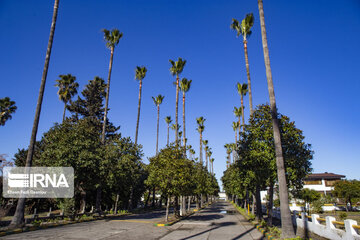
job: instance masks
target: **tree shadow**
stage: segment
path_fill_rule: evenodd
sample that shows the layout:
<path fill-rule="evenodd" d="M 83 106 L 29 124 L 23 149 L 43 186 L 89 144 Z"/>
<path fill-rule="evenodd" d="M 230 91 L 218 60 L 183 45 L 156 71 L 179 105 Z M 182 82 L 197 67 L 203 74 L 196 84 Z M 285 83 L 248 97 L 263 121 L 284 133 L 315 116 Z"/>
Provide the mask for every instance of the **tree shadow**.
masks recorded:
<path fill-rule="evenodd" d="M 237 236 L 231 239 L 232 240 L 240 239 L 242 237 L 250 232 L 256 228 L 254 227 L 251 228 Z"/>
<path fill-rule="evenodd" d="M 181 240 L 185 240 L 193 238 L 201 235 L 213 230 L 217 229 L 221 227 L 232 225 L 234 225 L 237 223 L 233 222 L 224 222 L 220 223 L 217 224 L 215 223 L 212 224 L 214 227 L 211 228 L 190 236 L 180 239 Z"/>
<path fill-rule="evenodd" d="M 206 215 L 199 215 L 191 216 L 186 220 L 191 221 L 209 221 L 222 218 L 225 217 L 219 214 L 208 214 Z"/>

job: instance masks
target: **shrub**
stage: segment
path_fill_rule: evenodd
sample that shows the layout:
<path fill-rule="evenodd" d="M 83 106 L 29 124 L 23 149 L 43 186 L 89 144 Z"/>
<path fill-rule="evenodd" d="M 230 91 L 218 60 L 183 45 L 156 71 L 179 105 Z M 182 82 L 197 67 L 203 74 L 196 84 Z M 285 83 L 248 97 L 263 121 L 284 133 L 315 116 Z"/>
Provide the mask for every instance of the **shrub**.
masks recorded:
<path fill-rule="evenodd" d="M 343 213 L 340 213 L 339 217 L 342 221 L 343 220 L 347 218 L 347 214 L 345 212 L 341 212 Z"/>
<path fill-rule="evenodd" d="M 312 206 L 312 210 L 317 213 L 323 213 L 323 211 L 322 207 L 324 203 L 324 200 L 323 199 L 319 199 L 319 200 L 313 202 Z"/>
<path fill-rule="evenodd" d="M 33 226 L 37 227 L 41 225 L 42 221 L 40 220 L 35 220 L 32 222 Z"/>

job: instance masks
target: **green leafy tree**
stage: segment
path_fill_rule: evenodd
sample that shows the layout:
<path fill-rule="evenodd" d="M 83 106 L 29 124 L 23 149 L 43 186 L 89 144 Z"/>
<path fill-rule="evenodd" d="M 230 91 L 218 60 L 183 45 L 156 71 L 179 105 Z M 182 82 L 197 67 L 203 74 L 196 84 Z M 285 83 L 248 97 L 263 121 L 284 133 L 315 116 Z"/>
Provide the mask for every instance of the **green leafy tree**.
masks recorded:
<path fill-rule="evenodd" d="M 11 101 L 9 97 L 5 97 L 5 98 L 0 99 L 0 126 L 4 126 L 6 121 L 10 119 L 12 119 L 12 114 L 16 112 L 17 108 L 15 104 L 15 101 Z"/>
<path fill-rule="evenodd" d="M 242 134 L 242 138 L 239 140 L 237 149 L 239 160 L 230 166 L 224 173 L 224 180 L 226 184 L 227 193 L 243 198 L 243 203 L 247 200 L 245 195 L 247 191 L 251 192 L 255 195 L 257 204 L 261 202 L 259 192 L 268 186 L 270 190 L 269 195 L 269 202 L 271 202 L 269 209 L 269 215 L 271 219 L 272 213 L 273 191 L 277 176 L 276 158 L 274 140 L 272 129 L 272 119 L 270 106 L 266 105 L 261 105 L 256 108 L 251 117 L 248 125 L 246 125 L 245 130 Z M 301 190 L 303 185 L 303 180 L 311 170 L 311 161 L 313 153 L 310 145 L 304 142 L 304 137 L 301 130 L 296 127 L 294 122 L 291 122 L 289 118 L 283 115 L 279 115 L 281 131 L 283 138 L 283 145 L 288 186 L 295 194 Z M 258 211 L 258 218 L 261 218 L 261 211 Z M 261 204 L 256 208 L 261 210 Z"/>
<path fill-rule="evenodd" d="M 54 9 L 52 18 L 52 22 L 50 30 L 50 34 L 49 38 L 48 43 L 43 71 L 40 88 L 39 94 L 37 102 L 34 120 L 29 147 L 26 163 L 26 167 L 32 167 L 32 160 L 36 138 L 38 127 L 40 116 L 41 109 L 47 76 L 51 53 L 53 40 L 54 36 L 57 17 L 59 2 L 59 0 L 55 0 L 54 5 Z M 24 218 L 25 202 L 25 198 L 19 198 L 14 216 L 8 228 L 13 228 L 22 227 L 25 221 Z"/>
<path fill-rule="evenodd" d="M 193 161 L 189 160 L 185 158 L 183 150 L 178 148 L 177 146 L 170 146 L 166 148 L 161 150 L 158 155 L 149 159 L 150 162 L 149 167 L 149 176 L 147 181 L 146 181 L 148 185 L 153 185 L 157 186 L 164 195 L 168 197 L 166 209 L 166 214 L 165 221 L 168 221 L 170 199 L 172 195 L 173 196 L 178 197 L 182 195 L 186 195 L 193 184 L 192 180 L 192 176 L 194 171 L 193 165 Z M 175 214 L 178 215 L 177 202 L 175 200 Z"/>
<path fill-rule="evenodd" d="M 181 74 L 186 63 L 186 60 L 181 59 L 183 58 L 178 58 L 178 61 L 174 62 L 173 60 L 169 60 L 170 64 L 171 62 L 170 73 L 174 76 L 176 76 L 176 100 L 175 119 L 175 124 L 177 127 L 178 123 L 178 110 L 179 92 L 179 75 Z M 175 134 L 175 143 L 178 144 L 178 133 L 179 129 L 176 129 Z"/>
<path fill-rule="evenodd" d="M 298 196 L 301 199 L 305 201 L 305 206 L 306 208 L 306 204 L 310 204 L 320 199 L 321 198 L 321 194 L 318 192 L 312 189 L 304 188 L 305 189 L 301 190 Z M 310 207 L 309 206 L 308 212 L 310 211 Z"/>
<path fill-rule="evenodd" d="M 62 121 L 66 120 L 65 119 L 65 115 L 67 104 L 77 93 L 77 88 L 78 90 L 79 85 L 76 81 L 76 77 L 71 75 L 72 74 L 68 74 L 66 75 L 59 75 L 60 79 L 56 80 L 56 82 L 57 82 L 55 86 L 59 88 L 58 91 L 59 98 L 64 104 L 63 119 Z"/>
<path fill-rule="evenodd" d="M 258 0 L 258 4 L 260 20 L 262 41 L 263 47 L 264 59 L 266 71 L 266 75 L 268 84 L 268 89 L 270 101 L 271 110 L 272 114 L 273 130 L 275 144 L 276 156 L 277 174 L 279 187 L 280 209 L 281 213 L 282 231 L 282 238 L 290 238 L 295 237 L 294 230 L 291 220 L 291 216 L 288 199 L 289 199 L 284 162 L 284 158 L 282 149 L 282 145 L 280 131 L 279 122 L 277 118 L 277 109 L 274 89 L 271 70 L 269 52 L 268 48 L 266 31 L 264 15 L 263 2 L 262 0 Z"/>
<path fill-rule="evenodd" d="M 360 181 L 356 180 L 342 180 L 335 183 L 334 188 L 333 194 L 337 197 L 342 199 L 346 202 L 347 206 L 347 211 L 349 211 L 349 209 L 352 209 L 352 204 L 354 199 L 356 198 L 360 198 Z"/>
<path fill-rule="evenodd" d="M 78 96 L 77 100 L 72 102 L 68 108 L 71 113 L 73 113 L 73 121 L 77 121 L 80 117 L 85 118 L 90 118 L 96 120 L 100 122 L 103 120 L 104 113 L 104 109 L 103 102 L 106 95 L 105 89 L 106 87 L 105 81 L 101 77 L 96 76 L 93 80 L 89 80 L 83 91 L 81 93 L 83 97 Z"/>
<path fill-rule="evenodd" d="M 140 116 L 141 99 L 142 89 L 142 80 L 145 78 L 147 70 L 146 67 L 141 67 L 137 66 L 135 70 L 135 79 L 138 80 L 139 80 L 139 96 L 138 109 L 137 118 L 136 129 L 135 140 L 135 144 L 137 144 L 138 136 L 138 132 Z"/>
<path fill-rule="evenodd" d="M 252 33 L 251 29 L 254 23 L 254 17 L 252 13 L 248 14 L 247 14 L 240 24 L 238 20 L 234 19 L 232 19 L 232 24 L 229 26 L 233 29 L 237 31 L 237 36 L 238 38 L 240 34 L 241 35 L 243 36 L 243 41 L 245 58 L 247 74 L 248 83 L 249 99 L 250 111 L 250 115 L 252 115 L 253 111 L 252 97 L 251 84 L 250 73 L 248 56 L 247 45 L 247 38 L 250 37 L 251 33 Z"/>
<path fill-rule="evenodd" d="M 152 97 L 153 101 L 157 108 L 157 129 L 156 146 L 156 156 L 158 153 L 158 145 L 159 129 L 159 121 L 160 109 L 160 105 L 162 102 L 164 98 L 164 96 L 160 95 L 159 94 L 156 98 Z"/>

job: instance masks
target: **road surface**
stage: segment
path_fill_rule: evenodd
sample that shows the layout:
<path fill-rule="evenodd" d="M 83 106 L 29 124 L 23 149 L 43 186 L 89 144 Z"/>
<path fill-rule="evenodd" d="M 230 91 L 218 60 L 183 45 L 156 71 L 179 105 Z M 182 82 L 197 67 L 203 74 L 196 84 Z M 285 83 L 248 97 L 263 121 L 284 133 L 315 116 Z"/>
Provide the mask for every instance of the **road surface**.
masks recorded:
<path fill-rule="evenodd" d="M 164 210 L 159 210 L 154 212 L 142 214 L 136 214 L 117 219 L 107 220 L 102 220 L 80 223 L 58 227 L 5 236 L 1 239 L 15 240 L 26 239 L 41 240 L 45 239 L 62 240 L 68 239 L 85 240 L 91 239 L 104 240 L 122 239 L 127 240 L 143 240 L 147 239 L 162 240 L 174 240 L 187 239 L 196 240 L 209 239 L 224 240 L 243 239 L 245 240 L 262 239 L 261 233 L 251 224 L 244 219 L 234 208 L 230 203 L 220 201 L 183 220 L 169 227 L 157 227 L 153 225 L 164 218 Z"/>

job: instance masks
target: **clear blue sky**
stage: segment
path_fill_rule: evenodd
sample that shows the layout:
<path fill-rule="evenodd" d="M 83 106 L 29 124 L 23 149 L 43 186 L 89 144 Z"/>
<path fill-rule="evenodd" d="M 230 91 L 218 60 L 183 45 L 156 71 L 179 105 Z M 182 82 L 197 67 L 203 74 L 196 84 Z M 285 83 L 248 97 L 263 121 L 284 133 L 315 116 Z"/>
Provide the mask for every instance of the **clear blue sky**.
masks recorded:
<path fill-rule="evenodd" d="M 38 138 L 56 122 L 61 122 L 63 103 L 59 101 L 54 84 L 59 75 L 70 73 L 76 76 L 82 90 L 87 81 L 98 75 L 106 80 L 110 52 L 105 47 L 101 28 L 117 28 L 125 34 L 115 50 L 110 97 L 110 120 L 121 127 L 122 135 L 134 138 L 138 98 L 138 82 L 134 80 L 134 69 L 138 64 L 148 67 L 148 74 L 144 80 L 139 135 L 139 143 L 144 145 L 145 159 L 155 153 L 156 127 L 156 108 L 150 96 L 161 94 L 166 96 L 161 107 L 160 138 L 160 148 L 166 144 L 166 127 L 164 117 L 170 115 L 175 118 L 175 89 L 172 83 L 174 79 L 169 72 L 169 59 L 183 58 L 187 60 L 182 76 L 194 80 L 191 89 L 187 96 L 187 134 L 190 144 L 199 152 L 195 118 L 201 116 L 206 118 L 204 135 L 213 151 L 215 172 L 219 179 L 226 167 L 224 144 L 235 140 L 231 124 L 235 119 L 232 111 L 234 106 L 240 106 L 240 99 L 235 88 L 236 81 L 246 82 L 246 74 L 242 42 L 229 27 L 232 18 L 242 19 L 246 13 L 253 12 L 255 17 L 253 33 L 248 42 L 248 46 L 254 105 L 268 102 L 267 86 L 261 41 L 259 18 L 256 0 L 248 1 L 164 1 L 79 1 L 61 0 L 38 134 Z M 264 7 L 272 71 L 279 111 L 296 122 L 296 126 L 304 131 L 306 142 L 312 144 L 315 153 L 313 163 L 314 172 L 332 172 L 346 175 L 349 179 L 360 178 L 359 104 L 360 80 L 360 2 L 356 0 L 332 1 L 271 1 L 265 0 Z M 11 159 L 18 148 L 28 147 L 39 88 L 53 9 L 53 1 L 0 0 L 0 58 L 1 80 L 0 97 L 8 96 L 17 103 L 18 110 L 0 131 L 0 153 L 8 154 Z M 246 111 L 248 115 L 248 100 L 245 99 Z"/>

